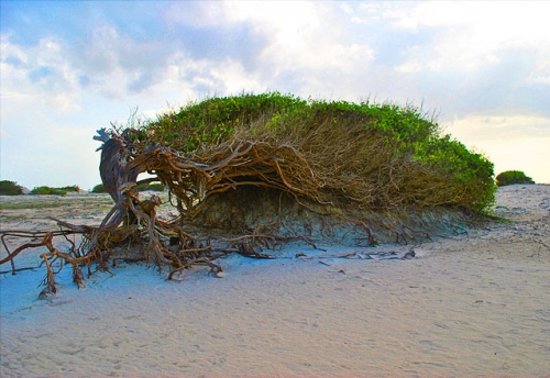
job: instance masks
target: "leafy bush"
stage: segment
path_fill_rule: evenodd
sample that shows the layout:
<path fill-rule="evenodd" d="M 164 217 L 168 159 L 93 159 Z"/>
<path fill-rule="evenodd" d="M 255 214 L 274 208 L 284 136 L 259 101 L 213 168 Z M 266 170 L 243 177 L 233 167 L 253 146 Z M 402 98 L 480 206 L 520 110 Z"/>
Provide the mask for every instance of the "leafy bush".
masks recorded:
<path fill-rule="evenodd" d="M 76 185 L 72 185 L 74 186 L 56 187 L 42 186 L 36 187 L 31 190 L 30 194 L 37 195 L 65 195 L 69 192 L 80 192 L 80 188 Z"/>
<path fill-rule="evenodd" d="M 306 105 L 306 101 L 290 96 L 283 96 L 276 92 L 258 95 L 245 94 L 241 96 L 217 98 L 212 98 L 196 104 L 192 104 L 176 113 L 176 112 L 160 116 L 156 122 L 145 125 L 148 134 L 153 134 L 156 141 L 161 144 L 168 145 L 178 150 L 189 152 L 209 144 L 218 142 L 231 135 L 238 126 L 252 123 L 260 119 L 266 120 L 285 110 L 298 109 Z"/>
<path fill-rule="evenodd" d="M 93 193 L 104 193 L 106 192 L 103 184 L 99 184 L 95 186 L 94 186 L 91 191 Z"/>
<path fill-rule="evenodd" d="M 139 184 L 136 188 L 138 192 L 149 191 L 156 191 L 161 192 L 165 190 L 165 186 L 159 183 L 146 183 L 144 184 Z M 90 191 L 93 193 L 104 193 L 106 192 L 103 184 L 99 184 L 95 186 L 94 186 L 92 190 Z"/>
<path fill-rule="evenodd" d="M 67 191 L 59 188 L 54 188 L 46 186 L 38 186 L 40 187 L 36 187 L 31 190 L 30 194 L 35 195 L 66 195 Z"/>
<path fill-rule="evenodd" d="M 80 192 L 81 189 L 80 188 L 78 185 L 74 185 L 70 186 L 67 186 L 58 188 L 54 188 L 54 189 L 58 189 L 62 191 L 69 192 L 76 192 L 76 193 Z"/>
<path fill-rule="evenodd" d="M 2 180 L 1 182 L 0 180 L 0 195 L 19 195 L 23 193 L 23 188 L 15 182 L 6 180 Z"/>
<path fill-rule="evenodd" d="M 147 183 L 143 184 L 139 184 L 136 188 L 138 192 L 149 191 L 154 191 L 161 192 L 165 189 L 163 185 L 159 183 Z"/>
<path fill-rule="evenodd" d="M 496 182 L 498 186 L 503 186 L 515 184 L 534 184 L 534 181 L 523 172 L 515 170 L 512 170 L 503 172 L 496 176 Z"/>
<path fill-rule="evenodd" d="M 465 146 L 448 135 L 440 135 L 437 123 L 412 106 L 402 107 L 392 104 L 354 103 L 343 101 L 321 101 L 305 100 L 275 92 L 255 95 L 248 94 L 219 98 L 213 98 L 181 108 L 178 112 L 169 113 L 136 129 L 126 129 L 125 136 L 136 146 L 145 146 L 155 143 L 170 147 L 192 159 L 210 163 L 223 159 L 233 146 L 243 142 L 263 143 L 275 148 L 275 154 L 282 148 L 292 147 L 303 159 L 290 162 L 287 155 L 280 163 L 288 165 L 288 174 L 295 174 L 299 168 L 311 169 L 320 185 L 313 189 L 299 188 L 297 192 L 306 193 L 316 201 L 334 202 L 339 196 L 345 198 L 344 202 L 357 202 L 362 209 L 385 209 L 405 206 L 428 207 L 442 206 L 455 207 L 481 213 L 490 208 L 494 201 L 495 186 L 493 164 L 482 155 L 469 151 Z M 296 185 L 310 185 L 304 178 L 297 177 Z M 272 179 L 264 174 L 254 178 L 260 181 Z M 307 164 L 306 168 L 292 167 L 291 164 Z M 248 182 L 253 177 L 243 177 Z"/>

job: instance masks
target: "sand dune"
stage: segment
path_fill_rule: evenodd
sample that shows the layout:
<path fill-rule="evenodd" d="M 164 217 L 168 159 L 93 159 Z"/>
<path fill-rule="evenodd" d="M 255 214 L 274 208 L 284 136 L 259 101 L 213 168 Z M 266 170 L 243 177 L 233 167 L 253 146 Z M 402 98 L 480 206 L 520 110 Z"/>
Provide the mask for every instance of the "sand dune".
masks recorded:
<path fill-rule="evenodd" d="M 64 271 L 59 278 L 60 294 L 48 300 L 35 300 L 43 271 L 22 272 L 15 276 L 0 274 L 0 375 L 4 377 L 31 376 L 414 376 L 549 376 L 550 369 L 550 185 L 517 185 L 499 189 L 495 213 L 513 222 L 496 224 L 461 235 L 412 246 L 388 245 L 375 248 L 355 248 L 331 247 L 324 251 L 315 251 L 308 247 L 288 247 L 277 260 L 260 261 L 231 256 L 224 260 L 225 278 L 217 279 L 198 271 L 184 275 L 176 282 L 168 282 L 155 269 L 140 265 L 125 265 L 113 270 L 114 275 L 98 273 L 89 278 L 87 288 L 78 291 L 70 281 L 70 271 Z M 20 218 L 6 223 L 8 212 L 2 210 L 3 228 L 24 224 L 36 228 L 37 218 Z M 410 260 L 390 259 L 404 255 L 412 247 L 418 256 Z M 353 259 L 323 257 L 356 251 Z M 293 258 L 297 252 L 304 252 L 309 258 Z M 32 264 L 34 256 L 28 256 L 25 263 Z"/>

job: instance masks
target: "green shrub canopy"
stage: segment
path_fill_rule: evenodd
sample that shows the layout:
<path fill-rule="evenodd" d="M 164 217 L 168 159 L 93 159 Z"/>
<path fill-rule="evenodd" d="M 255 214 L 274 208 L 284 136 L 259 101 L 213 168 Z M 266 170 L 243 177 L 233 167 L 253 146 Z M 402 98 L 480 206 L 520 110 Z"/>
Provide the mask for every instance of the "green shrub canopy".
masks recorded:
<path fill-rule="evenodd" d="M 411 106 L 403 107 L 391 104 L 354 103 L 343 101 L 313 101 L 275 92 L 257 95 L 245 94 L 237 96 L 208 99 L 165 115 L 136 129 L 127 129 L 123 135 L 132 142 L 134 152 L 138 153 L 153 144 L 169 147 L 180 155 L 208 165 L 227 158 L 238 146 L 255 145 L 255 154 L 271 154 L 270 159 L 278 172 L 273 173 L 265 167 L 266 161 L 252 167 L 240 166 L 246 172 L 236 173 L 237 168 L 219 174 L 227 176 L 222 181 L 239 185 L 267 183 L 271 186 L 276 181 L 302 200 L 334 204 L 339 207 L 352 206 L 367 210 L 377 210 L 408 207 L 451 207 L 481 213 L 487 210 L 494 202 L 493 164 L 480 154 L 469 151 L 463 144 L 448 135 L 440 136 L 438 124 L 425 116 L 419 109 Z M 160 172 L 165 184 L 175 192 L 183 184 L 171 176 Z"/>
<path fill-rule="evenodd" d="M 69 192 L 80 192 L 80 188 L 76 185 L 72 185 L 74 186 L 57 187 L 41 186 L 36 187 L 31 190 L 30 194 L 37 195 L 65 195 Z"/>
<path fill-rule="evenodd" d="M 7 180 L 1 180 L 0 183 L 0 195 L 19 195 L 23 193 L 23 191 L 22 187 L 15 182 Z"/>
<path fill-rule="evenodd" d="M 498 186 L 503 186 L 515 184 L 534 184 L 534 181 L 523 172 L 516 170 L 512 170 L 503 172 L 496 176 L 496 182 Z"/>
<path fill-rule="evenodd" d="M 98 184 L 94 186 L 91 191 L 93 193 L 104 193 L 106 192 L 103 184 Z"/>
<path fill-rule="evenodd" d="M 139 192 L 148 191 L 154 191 L 161 192 L 165 190 L 164 185 L 163 185 L 159 183 L 147 183 L 143 184 L 140 184 L 136 186 L 136 190 Z M 91 191 L 93 193 L 106 193 L 106 191 L 103 184 L 97 184 L 99 185 L 95 185 Z"/>
<path fill-rule="evenodd" d="M 141 184 L 137 185 L 136 189 L 138 192 L 151 191 L 161 192 L 165 190 L 164 185 L 163 185 L 159 183 L 144 183 L 146 184 Z"/>

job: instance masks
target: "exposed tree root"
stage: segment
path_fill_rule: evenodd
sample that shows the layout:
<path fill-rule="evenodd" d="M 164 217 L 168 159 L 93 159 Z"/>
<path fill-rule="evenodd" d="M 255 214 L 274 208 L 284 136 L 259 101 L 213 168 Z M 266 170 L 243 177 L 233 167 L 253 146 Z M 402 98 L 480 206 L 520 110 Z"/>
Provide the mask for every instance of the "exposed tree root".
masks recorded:
<path fill-rule="evenodd" d="M 357 183 L 350 182 L 342 186 L 311 165 L 313 160 L 291 144 L 274 144 L 263 141 L 235 140 L 217 145 L 201 156 L 185 157 L 167 147 L 156 145 L 142 146 L 133 142 L 130 134 L 110 135 L 101 129 L 97 139 L 103 141 L 100 169 L 103 184 L 115 203 L 97 227 L 72 224 L 56 219 L 59 230 L 44 232 L 0 231 L 0 239 L 7 255 L 0 260 L 0 265 L 10 261 L 13 275 L 17 271 L 13 259 L 27 249 L 42 248 L 46 250 L 40 256 L 46 271 L 44 295 L 56 292 L 55 269 L 56 264 L 71 266 L 75 283 L 80 287 L 84 286 L 83 267 L 91 274 L 92 264 L 107 272 L 111 263 L 116 264 L 117 260 L 147 261 L 161 268 L 169 267 L 168 279 L 194 266 L 207 266 L 215 276 L 221 276 L 222 267 L 214 261 L 230 253 L 237 253 L 247 257 L 268 259 L 275 257 L 261 252 L 292 241 L 301 241 L 317 248 L 307 232 L 283 235 L 278 232 L 277 219 L 270 227 L 254 225 L 254 229 L 243 229 L 246 222 L 235 222 L 251 216 L 257 203 L 245 196 L 254 192 L 275 198 L 273 213 L 283 217 L 285 201 L 314 214 L 324 214 L 357 226 L 369 246 L 378 243 L 371 226 L 359 216 L 368 202 L 357 200 L 347 188 Z M 137 178 L 142 171 L 150 173 L 169 188 L 170 198 L 181 215 L 176 219 L 165 221 L 157 218 L 157 208 L 161 203 L 159 196 L 141 201 L 136 190 Z M 191 225 L 199 223 L 209 228 L 208 220 L 217 213 L 222 213 L 226 235 L 215 239 L 205 238 L 203 233 L 190 233 Z M 425 233 L 422 227 L 416 231 L 388 217 L 377 226 L 395 232 L 395 242 L 406 242 L 409 236 Z M 211 204 L 229 193 L 244 194 L 242 207 L 213 209 Z M 55 245 L 54 238 L 64 238 L 69 245 L 64 253 Z M 408 177 L 395 177 L 390 166 L 386 179 L 402 183 Z M 20 241 L 15 249 L 9 250 L 8 239 Z M 69 240 L 68 235 L 82 236 L 79 244 Z M 373 155 L 385 160 L 387 151 L 382 150 Z M 428 174 L 416 180 L 434 179 Z M 405 163 L 386 159 L 393 164 Z M 341 154 L 354 153 L 341 150 Z M 318 143 L 318 135 L 312 138 Z"/>

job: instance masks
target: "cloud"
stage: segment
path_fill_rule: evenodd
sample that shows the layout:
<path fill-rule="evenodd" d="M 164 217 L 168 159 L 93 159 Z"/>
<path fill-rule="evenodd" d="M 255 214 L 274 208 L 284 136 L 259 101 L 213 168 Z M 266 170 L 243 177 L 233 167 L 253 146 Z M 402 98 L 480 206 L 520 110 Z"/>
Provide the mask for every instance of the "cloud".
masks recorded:
<path fill-rule="evenodd" d="M 140 2 L 130 8 L 125 2 L 72 2 L 69 11 L 55 3 L 24 5 L 2 3 L 1 43 L 2 121 L 3 147 L 14 140 L 4 138 L 22 127 L 34 130 L 29 124 L 38 119 L 44 128 L 57 131 L 72 127 L 87 135 L 110 121 L 124 120 L 135 106 L 147 116 L 170 105 L 174 107 L 209 96 L 275 90 L 307 97 L 358 100 L 365 99 L 420 104 L 440 114 L 442 125 L 450 124 L 459 137 L 491 143 L 508 134 L 541 137 L 550 130 L 546 121 L 527 128 L 524 122 L 550 118 L 550 28 L 546 20 L 550 5 L 546 2 L 523 3 L 505 2 L 304 2 L 225 1 L 221 2 Z M 508 127 L 494 127 L 480 120 L 505 116 Z M 55 140 L 55 149 L 62 148 Z"/>
<path fill-rule="evenodd" d="M 522 33 L 518 36 L 508 30 L 518 30 L 509 6 L 498 7 L 482 5 L 443 3 L 369 3 L 249 2 L 191 2 L 171 3 L 159 10 L 163 23 L 153 29 L 164 29 L 164 33 L 155 33 L 148 39 L 139 34 L 131 34 L 137 27 L 127 30 L 106 21 L 92 27 L 74 45 L 55 40 L 59 52 L 66 59 L 63 73 L 46 72 L 60 66 L 45 51 L 41 55 L 52 64 L 27 67 L 27 77 L 49 87 L 55 84 L 74 89 L 92 91 L 110 99 L 139 98 L 144 94 L 166 96 L 161 101 L 174 100 L 166 95 L 180 90 L 184 93 L 228 93 L 232 91 L 272 89 L 289 90 L 305 96 L 314 95 L 355 99 L 371 96 L 398 101 L 424 101 L 428 106 L 444 109 L 452 115 L 485 108 L 506 107 L 513 101 L 535 112 L 548 109 L 540 101 L 530 98 L 530 93 L 542 92 L 548 82 L 548 48 L 539 49 L 546 40 L 537 19 L 530 23 L 531 34 Z M 14 68 L 24 60 L 11 54 L 9 64 Z M 68 107 L 67 98 L 60 95 L 58 103 Z M 490 20 L 486 18 L 490 8 L 494 14 Z M 514 93 L 524 93 L 520 100 Z M 528 15 L 523 9 L 519 16 Z M 238 82 L 244 87 L 237 89 Z"/>
<path fill-rule="evenodd" d="M 112 98 L 119 98 L 146 90 L 155 83 L 161 81 L 165 65 L 169 64 L 171 52 L 165 45 L 151 41 L 143 41 L 121 34 L 114 25 L 102 25 L 92 30 L 89 37 L 85 42 L 86 48 L 77 50 L 74 46 L 69 47 L 66 55 L 79 78 L 79 84 L 88 90 L 92 90 Z"/>
<path fill-rule="evenodd" d="M 422 60 L 423 65 L 428 69 L 434 71 L 442 70 L 447 71 L 456 70 L 466 72 L 499 63 L 498 54 L 504 50 L 515 49 L 526 49 L 542 52 L 541 61 L 547 61 L 550 42 L 547 37 L 550 29 L 545 16 L 550 12 L 550 4 L 545 2 L 469 2 L 423 2 L 419 3 L 408 3 L 389 7 L 381 12 L 394 28 L 408 31 L 414 34 L 426 29 L 437 30 L 438 39 L 432 44 L 420 49 L 414 57 L 416 61 Z M 547 70 L 549 65 L 544 64 Z"/>
<path fill-rule="evenodd" d="M 9 36 L 2 35 L 0 45 L 2 53 L 0 68 L 2 75 L 2 96 L 21 99 L 30 98 L 37 102 L 46 103 L 60 110 L 74 110 L 78 109 L 77 99 L 74 98 L 75 88 L 77 87 L 76 78 L 69 62 L 63 59 L 63 48 L 59 42 L 50 38 L 40 39 L 36 45 L 29 47 L 13 44 Z"/>
<path fill-rule="evenodd" d="M 472 115 L 446 122 L 446 126 L 454 135 L 462 140 L 467 140 L 471 142 L 483 143 L 484 141 L 497 139 L 504 140 L 512 140 L 517 141 L 528 138 L 542 138 L 549 137 L 548 131 L 550 128 L 550 117 L 527 115 L 516 115 L 511 116 L 501 115 L 497 116 L 489 115 Z"/>

